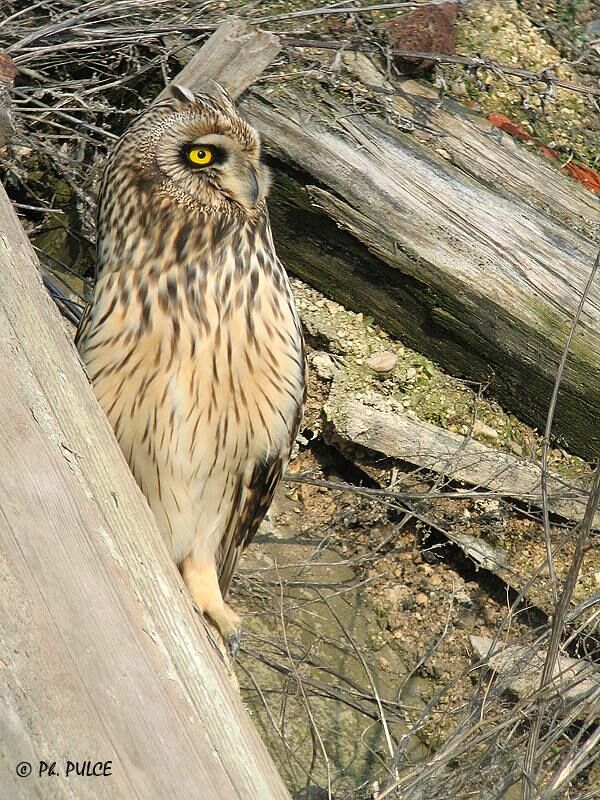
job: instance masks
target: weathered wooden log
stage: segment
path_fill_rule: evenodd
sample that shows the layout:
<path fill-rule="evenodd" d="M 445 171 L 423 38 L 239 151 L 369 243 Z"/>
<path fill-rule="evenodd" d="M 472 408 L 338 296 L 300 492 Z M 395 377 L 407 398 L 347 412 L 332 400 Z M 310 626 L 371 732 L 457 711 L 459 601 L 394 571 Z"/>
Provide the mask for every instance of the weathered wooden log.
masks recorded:
<path fill-rule="evenodd" d="M 405 80 L 398 88 L 391 85 L 372 61 L 362 53 L 346 53 L 344 65 L 377 95 L 382 91 L 391 109 L 401 115 L 414 129 L 414 135 L 420 142 L 430 144 L 437 154 L 480 182 L 509 197 L 523 198 L 541 211 L 549 213 L 571 227 L 585 234 L 589 229 L 591 220 L 598 217 L 598 199 L 596 195 L 558 172 L 555 165 L 530 150 L 477 114 L 469 112 L 465 107 L 449 98 L 440 105 L 438 93 L 432 86 L 422 81 Z"/>
<path fill-rule="evenodd" d="M 333 390 L 324 408 L 328 424 L 325 433 L 329 442 L 362 462 L 365 456 L 368 463 L 376 463 L 382 456 L 394 458 L 443 475 L 445 479 L 468 484 L 479 489 L 485 487 L 505 497 L 513 497 L 523 503 L 541 507 L 541 465 L 527 462 L 477 441 L 412 417 L 391 400 L 375 393 L 363 397 L 336 391 L 334 377 Z M 548 614 L 554 613 L 547 571 L 539 572 L 547 557 L 542 538 L 536 543 L 528 542 L 518 535 L 498 539 L 483 526 L 474 528 L 472 534 L 457 526 L 436 523 L 435 503 L 424 506 L 417 501 L 413 507 L 426 523 L 433 523 L 434 529 L 459 548 L 479 568 L 489 570 L 517 592 L 524 591 L 529 601 Z M 590 488 L 551 472 L 547 477 L 547 501 L 549 512 L 581 522 L 585 514 Z M 578 603 L 586 601 L 595 591 L 593 576 L 598 570 L 598 560 L 590 550 L 573 595 Z M 572 551 L 572 542 L 567 542 L 559 529 L 552 528 L 549 535 L 557 554 L 555 568 L 561 572 L 568 566 Z M 600 514 L 596 512 L 592 525 L 600 530 Z"/>
<path fill-rule="evenodd" d="M 39 277 L 35 255 L 5 193 L 0 186 L 0 645 L 0 797 L 22 800 L 34 797 L 73 798 L 220 798 L 290 798 L 287 791 L 233 687 L 216 646 L 202 626 L 152 517 L 90 388 L 72 344 Z M 66 776 L 69 761 L 83 769 L 85 761 L 101 762 L 102 777 Z M 55 774 L 40 776 L 41 762 L 55 765 Z"/>
<path fill-rule="evenodd" d="M 461 109 L 453 141 L 448 132 L 457 104 L 437 106 L 429 96 L 416 96 L 414 81 L 402 95 L 402 105 L 426 126 L 428 137 L 440 117 L 439 136 L 432 145 L 372 115 L 357 114 L 329 92 L 315 86 L 280 85 L 268 91 L 253 89 L 241 103 L 242 112 L 260 131 L 275 160 L 275 184 L 270 207 L 278 250 L 291 271 L 348 307 L 373 316 L 379 324 L 455 374 L 483 381 L 493 378 L 491 392 L 521 418 L 538 427 L 544 424 L 557 367 L 570 323 L 597 253 L 594 241 L 600 216 L 592 198 L 535 154 L 501 136 L 485 121 Z M 590 294 L 570 351 L 555 418 L 555 431 L 578 453 L 594 458 L 600 448 L 600 292 L 596 284 Z M 503 165 L 503 169 L 484 168 L 487 159 Z M 435 149 L 448 147 L 454 164 Z M 541 180 L 526 178 L 528 169 Z M 489 155 L 485 150 L 486 134 L 490 141 Z"/>
<path fill-rule="evenodd" d="M 275 35 L 259 30 L 246 21 L 232 17 L 228 22 L 222 24 L 178 74 L 173 82 L 181 84 L 198 91 L 211 91 L 210 80 L 216 80 L 233 98 L 237 98 L 273 60 L 281 48 L 280 40 Z M 167 90 L 166 87 L 157 99 L 162 98 Z"/>
<path fill-rule="evenodd" d="M 382 396 L 378 409 L 356 398 L 351 397 L 344 401 L 339 399 L 326 405 L 326 414 L 334 436 L 350 446 L 357 445 L 368 450 L 407 462 L 443 475 L 449 479 L 492 490 L 506 497 L 512 497 L 540 508 L 542 504 L 541 482 L 542 478 L 541 467 L 462 435 L 441 428 L 392 409 Z M 571 520 L 582 521 L 588 500 L 588 487 L 578 486 L 556 474 L 548 474 L 546 487 L 548 508 L 550 512 Z M 594 517 L 594 526 L 600 530 L 600 511 Z"/>
<path fill-rule="evenodd" d="M 534 696 L 539 689 L 544 663 L 547 654 L 545 650 L 536 651 L 530 646 L 521 646 L 515 645 L 504 647 L 497 645 L 491 638 L 471 635 L 470 640 L 476 658 L 486 662 L 490 669 L 499 674 L 507 688 L 521 699 Z M 567 711 L 576 713 L 576 719 L 585 719 L 589 713 L 592 719 L 600 716 L 600 669 L 589 661 L 569 657 L 561 654 L 557 658 L 553 669 L 552 678 L 545 687 L 543 694 L 551 700 L 559 695 L 564 705 L 562 711 L 566 717 Z"/>

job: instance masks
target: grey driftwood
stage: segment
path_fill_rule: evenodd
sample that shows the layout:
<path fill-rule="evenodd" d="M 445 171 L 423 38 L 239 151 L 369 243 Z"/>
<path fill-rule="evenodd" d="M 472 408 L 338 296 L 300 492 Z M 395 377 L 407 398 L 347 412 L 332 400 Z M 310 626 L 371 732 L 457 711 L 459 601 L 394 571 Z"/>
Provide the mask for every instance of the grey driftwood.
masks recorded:
<path fill-rule="evenodd" d="M 489 489 L 506 497 L 516 498 L 540 508 L 542 504 L 541 481 L 542 475 L 540 466 L 486 445 L 469 437 L 449 431 L 386 406 L 383 396 L 376 408 L 366 402 L 351 397 L 344 401 L 339 400 L 326 406 L 326 414 L 335 434 L 341 441 L 425 468 L 452 480 L 466 483 L 474 487 Z M 556 474 L 549 474 L 547 478 L 548 511 L 567 519 L 579 521 L 583 518 L 588 498 L 587 488 L 567 480 Z M 600 512 L 595 515 L 595 526 L 600 530 Z"/>
<path fill-rule="evenodd" d="M 544 650 L 535 651 L 532 646 L 505 645 L 495 644 L 492 638 L 472 635 L 470 640 L 474 655 L 500 676 L 505 687 L 520 698 L 531 697 L 538 692 L 545 659 L 548 653 Z M 597 717 L 600 713 L 598 702 L 600 695 L 600 671 L 597 666 L 584 659 L 576 659 L 562 654 L 557 657 L 550 683 L 545 687 L 544 694 L 549 697 L 559 694 L 564 703 L 564 714 L 576 708 L 579 720 L 590 714 Z"/>

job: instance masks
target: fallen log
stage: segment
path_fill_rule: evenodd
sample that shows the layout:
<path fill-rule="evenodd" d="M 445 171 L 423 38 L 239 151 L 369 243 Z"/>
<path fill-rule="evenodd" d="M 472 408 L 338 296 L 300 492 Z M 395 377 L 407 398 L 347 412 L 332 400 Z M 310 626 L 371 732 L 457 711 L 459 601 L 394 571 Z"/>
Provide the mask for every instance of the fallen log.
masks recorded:
<path fill-rule="evenodd" d="M 453 373 L 485 382 L 493 375 L 492 392 L 505 406 L 533 425 L 543 426 L 561 353 L 574 312 L 598 251 L 594 239 L 600 215 L 580 187 L 521 146 L 498 135 L 489 124 L 462 108 L 458 130 L 472 133 L 470 147 L 454 145 L 454 164 L 427 143 L 372 114 L 360 114 L 323 87 L 292 83 L 251 90 L 241 103 L 242 112 L 259 129 L 274 160 L 275 182 L 270 208 L 278 250 L 292 272 L 353 310 L 372 315 L 381 326 Z M 555 431 L 574 450 L 593 459 L 600 449 L 600 291 L 596 285 L 591 291 L 570 351 L 555 418 Z M 456 104 L 438 110 L 431 98 L 415 96 L 412 80 L 401 102 L 425 119 L 427 130 L 434 130 L 440 114 L 439 147 L 448 144 L 449 119 L 457 113 Z M 469 152 L 484 147 L 487 124 L 493 161 L 502 154 L 505 170 L 470 168 Z M 545 178 L 546 189 L 530 192 L 516 176 L 526 173 L 529 165 Z M 560 200 L 552 207 L 553 186 Z M 513 177 L 508 182 L 501 178 L 506 171 Z M 485 151 L 475 163 L 485 163 Z"/>
<path fill-rule="evenodd" d="M 541 506 L 541 468 L 464 436 L 446 430 L 409 415 L 393 401 L 375 393 L 364 396 L 346 395 L 336 387 L 334 378 L 331 394 L 325 406 L 327 425 L 325 432 L 328 442 L 362 464 L 365 456 L 368 462 L 375 463 L 382 457 L 392 458 L 436 473 L 447 481 L 457 481 L 478 489 L 490 489 L 500 497 L 514 498 L 527 505 Z M 500 539 L 477 526 L 469 533 L 462 525 L 450 524 L 436 510 L 435 503 L 424 506 L 418 499 L 408 504 L 412 514 L 456 546 L 479 568 L 488 570 L 547 614 L 554 613 L 545 546 L 541 532 L 539 540 L 532 540 L 522 536 L 519 529 Z M 571 520 L 583 520 L 590 490 L 575 481 L 551 473 L 547 477 L 548 510 Z M 598 560 L 592 547 L 588 552 L 574 591 L 574 600 L 585 604 L 593 594 L 597 580 Z M 549 536 L 554 554 L 554 563 L 557 574 L 564 575 L 570 564 L 573 552 L 573 537 L 562 533 L 560 528 L 551 526 Z M 597 511 L 592 521 L 593 528 L 600 529 L 600 516 Z M 464 497 L 473 497 L 470 490 Z"/>
<path fill-rule="evenodd" d="M 472 635 L 470 641 L 475 657 L 486 663 L 489 669 L 497 673 L 506 687 L 520 699 L 534 697 L 539 690 L 544 664 L 547 654 L 545 650 L 534 650 L 531 646 L 509 645 L 505 647 L 496 644 L 492 638 Z M 592 663 L 583 659 L 576 659 L 562 654 L 557 657 L 550 680 L 544 689 L 543 695 L 549 699 L 560 698 L 564 717 L 575 709 L 576 719 L 585 719 L 589 714 L 592 719 L 600 715 L 598 702 L 600 698 L 600 670 Z"/>
<path fill-rule="evenodd" d="M 275 58 L 281 47 L 280 41 L 275 35 L 259 30 L 247 22 L 235 17 L 220 26 L 177 75 L 173 83 L 184 85 L 194 90 L 209 92 L 215 89 L 211 85 L 211 81 L 217 81 L 234 99 L 241 95 Z M 157 99 L 163 98 L 167 91 L 166 87 L 159 95 Z"/>
<path fill-rule="evenodd" d="M 0 703 L 3 709 L 0 736 L 0 796 L 20 800 L 51 794 L 53 798 L 142 798 L 154 800 L 165 798 L 286 798 L 290 797 L 228 676 L 221 655 L 196 614 L 152 517 L 90 388 L 69 336 L 39 278 L 37 259 L 5 193 L 0 186 L 0 625 Z M 75 775 L 68 762 L 87 772 L 88 778 Z M 96 777 L 90 777 L 86 761 L 92 762 Z"/>
<path fill-rule="evenodd" d="M 375 406 L 354 397 L 327 402 L 325 410 L 327 418 L 336 437 L 350 446 L 359 446 L 368 450 L 407 462 L 445 476 L 449 480 L 466 483 L 473 487 L 489 489 L 507 498 L 514 498 L 538 507 L 542 506 L 542 472 L 541 467 L 460 434 L 454 433 L 391 408 L 382 396 Z M 568 481 L 556 474 L 548 474 L 546 488 L 549 511 L 568 520 L 582 521 L 588 498 L 587 487 Z M 596 512 L 594 520 L 595 527 L 600 530 L 600 513 Z"/>
<path fill-rule="evenodd" d="M 508 197 L 522 198 L 532 205 L 584 234 L 588 231 L 592 219 L 598 216 L 598 197 L 580 184 L 564 178 L 546 158 L 542 158 L 490 123 L 487 119 L 469 111 L 459 103 L 447 97 L 440 105 L 438 92 L 425 81 L 406 80 L 398 87 L 394 87 L 371 60 L 361 53 L 347 53 L 344 58 L 345 66 L 375 93 L 383 92 L 389 106 L 413 126 L 414 134 L 419 142 L 428 144 L 436 153 L 468 175 Z"/>

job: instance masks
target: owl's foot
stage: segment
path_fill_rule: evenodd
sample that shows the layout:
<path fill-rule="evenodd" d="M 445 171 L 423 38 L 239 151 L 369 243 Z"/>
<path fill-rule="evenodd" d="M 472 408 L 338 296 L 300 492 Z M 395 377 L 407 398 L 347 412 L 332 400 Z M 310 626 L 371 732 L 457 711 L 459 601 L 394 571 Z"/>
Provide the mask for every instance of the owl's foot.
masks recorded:
<path fill-rule="evenodd" d="M 238 649 L 241 636 L 241 620 L 239 616 L 229 605 L 224 602 L 220 589 L 214 563 L 200 564 L 192 560 L 190 555 L 184 561 L 181 568 L 182 577 L 195 602 L 204 615 L 208 617 L 218 630 L 229 649 L 231 657 L 235 658 Z"/>
<path fill-rule="evenodd" d="M 236 657 L 239 647 L 241 639 L 242 630 L 241 627 L 238 630 L 230 634 L 228 638 L 228 643 L 230 655 L 232 660 L 234 661 Z"/>

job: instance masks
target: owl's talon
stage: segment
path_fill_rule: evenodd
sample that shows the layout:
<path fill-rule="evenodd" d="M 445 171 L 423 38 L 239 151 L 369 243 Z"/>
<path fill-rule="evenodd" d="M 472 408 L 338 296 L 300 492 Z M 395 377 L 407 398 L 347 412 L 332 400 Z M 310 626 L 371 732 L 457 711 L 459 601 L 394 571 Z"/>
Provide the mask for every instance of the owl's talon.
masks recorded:
<path fill-rule="evenodd" d="M 215 565 L 213 561 L 198 563 L 189 555 L 181 565 L 182 576 L 195 604 L 219 633 L 226 648 L 234 660 L 239 646 L 241 635 L 241 621 L 239 615 L 224 602 L 220 589 Z"/>
<path fill-rule="evenodd" d="M 242 629 L 240 628 L 229 634 L 228 641 L 229 651 L 232 661 L 235 661 L 241 640 Z"/>

